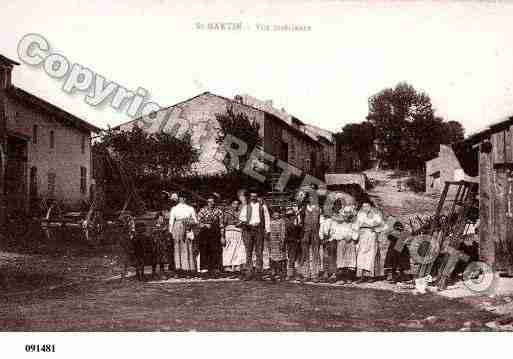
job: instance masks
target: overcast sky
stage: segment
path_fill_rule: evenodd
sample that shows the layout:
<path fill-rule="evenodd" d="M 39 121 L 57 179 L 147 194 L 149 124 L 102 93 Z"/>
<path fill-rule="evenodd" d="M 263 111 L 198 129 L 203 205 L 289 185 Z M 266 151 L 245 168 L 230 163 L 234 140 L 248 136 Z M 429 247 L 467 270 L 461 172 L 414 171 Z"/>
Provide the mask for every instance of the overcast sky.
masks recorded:
<path fill-rule="evenodd" d="M 26 33 L 39 33 L 49 41 L 52 50 L 132 90 L 142 87 L 150 91 L 151 99 L 161 105 L 170 105 L 206 91 L 230 97 L 243 92 L 262 99 L 272 99 L 276 107 L 284 109 L 305 121 L 331 130 L 338 130 L 346 123 L 363 121 L 367 113 L 369 96 L 403 80 L 428 93 L 439 117 L 462 122 L 468 134 L 513 113 L 513 24 L 513 4 L 502 2 L 420 2 L 244 1 L 111 1 L 35 1 L 3 0 L 0 15 L 0 53 L 18 61 L 17 43 Z M 96 109 L 85 103 L 83 93 L 68 95 L 61 90 L 62 82 L 48 76 L 43 69 L 22 64 L 15 71 L 14 84 L 37 95 L 98 126 L 117 125 L 129 119 L 124 113 L 107 108 Z M 227 22 L 243 22 L 243 31 L 209 31 L 196 29 L 196 23 Z M 310 26 L 312 31 L 282 32 L 259 31 L 255 24 L 290 24 Z"/>

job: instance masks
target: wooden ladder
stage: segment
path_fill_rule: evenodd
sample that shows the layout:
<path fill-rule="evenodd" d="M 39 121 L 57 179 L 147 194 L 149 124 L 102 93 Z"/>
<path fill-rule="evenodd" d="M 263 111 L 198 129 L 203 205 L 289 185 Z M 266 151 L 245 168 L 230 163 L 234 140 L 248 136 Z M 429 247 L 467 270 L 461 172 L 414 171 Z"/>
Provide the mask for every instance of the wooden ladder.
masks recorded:
<path fill-rule="evenodd" d="M 434 260 L 443 248 L 456 249 L 461 242 L 466 230 L 470 224 L 467 220 L 467 215 L 470 209 L 474 206 L 476 197 L 478 192 L 478 184 L 466 181 L 459 181 L 457 182 L 446 182 L 437 207 L 436 211 L 431 223 L 429 234 L 434 240 L 431 244 L 427 254 L 425 258 L 430 258 L 429 262 L 422 264 L 419 271 L 419 277 L 424 277 L 431 273 L 434 264 Z M 457 262 L 458 261 L 450 260 L 442 264 L 439 272 L 438 287 L 442 289 L 446 288 L 447 282 L 451 275 Z M 450 189 L 456 187 L 456 194 L 447 214 L 443 215 L 443 211 Z"/>

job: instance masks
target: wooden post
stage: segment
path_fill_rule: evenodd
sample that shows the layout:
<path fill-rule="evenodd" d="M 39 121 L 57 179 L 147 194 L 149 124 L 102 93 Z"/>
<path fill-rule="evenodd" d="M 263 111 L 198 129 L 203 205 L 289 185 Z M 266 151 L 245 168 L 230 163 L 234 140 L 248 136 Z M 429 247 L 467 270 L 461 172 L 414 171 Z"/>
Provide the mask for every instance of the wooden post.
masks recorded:
<path fill-rule="evenodd" d="M 492 150 L 493 152 L 493 164 L 500 164 L 505 162 L 505 134 L 502 130 L 493 134 L 492 135 L 492 142 L 493 146 Z"/>
<path fill-rule="evenodd" d="M 495 245 L 493 235 L 493 221 L 492 202 L 493 198 L 492 179 L 493 168 L 492 163 L 492 152 L 484 150 L 483 141 L 480 146 L 479 161 L 480 191 L 480 223 L 479 227 L 480 245 L 480 260 L 490 265 L 495 270 Z"/>
<path fill-rule="evenodd" d="M 508 163 L 513 163 L 513 130 L 511 126 L 505 131 L 505 139 L 504 137 L 505 145 L 505 162 Z"/>
<path fill-rule="evenodd" d="M 4 91 L 0 84 L 0 233 L 5 233 L 5 228 L 7 221 L 7 203 L 6 199 L 5 178 L 5 171 L 7 164 L 7 120 L 5 108 Z"/>
<path fill-rule="evenodd" d="M 509 256 L 508 276 L 513 276 L 513 217 L 510 212 L 513 210 L 513 194 L 510 192 L 513 192 L 513 172 L 511 169 L 507 171 L 506 178 L 507 183 L 506 192 L 506 227 L 505 240 L 506 250 Z"/>
<path fill-rule="evenodd" d="M 493 201 L 493 209 L 494 223 L 493 230 L 495 242 L 495 257 L 496 269 L 501 270 L 508 269 L 509 265 L 509 257 L 506 239 L 506 209 L 507 211 L 506 193 L 508 188 L 508 184 L 506 172 L 505 168 L 495 168 L 493 174 L 494 178 L 493 195 L 492 197 Z"/>

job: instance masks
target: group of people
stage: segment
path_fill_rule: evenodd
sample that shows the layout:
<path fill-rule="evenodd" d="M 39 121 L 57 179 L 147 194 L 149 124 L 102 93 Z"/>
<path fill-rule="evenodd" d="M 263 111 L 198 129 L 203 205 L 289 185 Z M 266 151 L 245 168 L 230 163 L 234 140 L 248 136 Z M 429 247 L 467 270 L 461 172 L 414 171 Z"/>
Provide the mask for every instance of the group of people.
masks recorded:
<path fill-rule="evenodd" d="M 194 276 L 203 271 L 213 278 L 225 272 L 239 276 L 246 280 L 262 280 L 267 275 L 272 281 L 285 280 L 314 281 L 368 281 L 387 278 L 392 281 L 402 280 L 411 263 L 407 245 L 397 245 L 403 230 L 401 223 L 391 218 L 385 218 L 383 213 L 369 201 L 357 204 L 353 201 L 335 201 L 332 212 L 325 213 L 323 205 L 313 191 L 300 192 L 295 205 L 287 209 L 270 207 L 256 190 L 249 191 L 240 190 L 227 209 L 216 206 L 217 197 L 213 194 L 207 198 L 207 204 L 197 212 L 187 203 L 183 194 L 173 194 L 174 203 L 168 214 L 169 218 L 168 227 L 172 244 L 172 264 L 170 268 L 175 276 Z"/>

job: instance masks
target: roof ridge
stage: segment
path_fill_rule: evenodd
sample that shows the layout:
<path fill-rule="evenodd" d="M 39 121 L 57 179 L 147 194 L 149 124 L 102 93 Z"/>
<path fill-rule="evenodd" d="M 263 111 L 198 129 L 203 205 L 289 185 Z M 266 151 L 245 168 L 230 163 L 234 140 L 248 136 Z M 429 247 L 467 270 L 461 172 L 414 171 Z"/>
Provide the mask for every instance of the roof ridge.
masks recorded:
<path fill-rule="evenodd" d="M 20 65 L 21 64 L 1 54 L 0 55 L 0 60 L 1 62 L 5 62 L 11 65 L 12 66 L 16 65 Z"/>
<path fill-rule="evenodd" d="M 94 132 L 98 132 L 102 130 L 102 129 L 78 117 L 40 97 L 35 95 L 28 91 L 13 85 L 7 88 L 7 93 L 12 95 L 21 97 L 25 96 L 32 100 L 32 104 L 36 106 L 42 107 L 44 110 L 57 112 L 62 118 L 66 117 L 73 122 L 76 127 L 84 126 L 88 130 Z M 48 107 L 50 108 L 45 108 L 45 106 Z"/>

